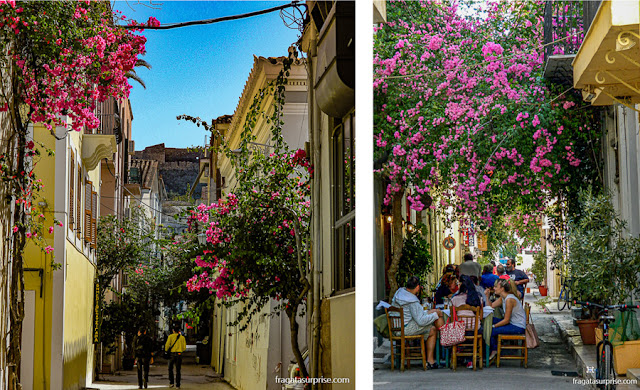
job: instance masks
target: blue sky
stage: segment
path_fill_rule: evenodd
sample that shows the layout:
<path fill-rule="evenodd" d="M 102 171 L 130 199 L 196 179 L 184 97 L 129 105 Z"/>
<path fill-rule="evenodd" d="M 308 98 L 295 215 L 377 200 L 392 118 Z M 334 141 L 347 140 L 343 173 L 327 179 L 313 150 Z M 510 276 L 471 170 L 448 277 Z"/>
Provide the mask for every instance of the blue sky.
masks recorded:
<path fill-rule="evenodd" d="M 200 117 L 208 122 L 221 115 L 233 114 L 253 63 L 253 55 L 268 57 L 286 55 L 288 47 L 298 39 L 298 31 L 286 27 L 277 11 L 269 14 L 208 25 L 185 27 L 167 30 L 147 30 L 143 33 L 147 38 L 147 53 L 143 58 L 153 66 L 151 70 L 140 68 L 135 70 L 145 83 L 146 89 L 133 81 L 130 98 L 134 117 L 132 129 L 137 151 L 147 146 L 163 143 L 168 147 L 185 147 L 203 144 L 206 133 L 202 128 L 186 122 L 176 120 L 176 115 L 187 114 Z M 217 1 L 123 2 L 117 1 L 114 7 L 128 18 L 143 22 L 153 15 L 163 24 L 167 24 L 239 14 L 273 7 L 285 3 L 272 1 Z"/>

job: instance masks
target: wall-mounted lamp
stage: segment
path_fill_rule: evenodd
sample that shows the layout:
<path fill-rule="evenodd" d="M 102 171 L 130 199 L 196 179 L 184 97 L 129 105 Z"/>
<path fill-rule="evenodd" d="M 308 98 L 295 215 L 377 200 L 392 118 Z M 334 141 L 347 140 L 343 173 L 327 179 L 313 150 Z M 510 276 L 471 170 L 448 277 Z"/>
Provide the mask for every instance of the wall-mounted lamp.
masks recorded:
<path fill-rule="evenodd" d="M 407 222 L 406 225 L 407 226 L 407 230 L 408 232 L 412 232 L 415 231 L 415 227 L 411 222 Z"/>
<path fill-rule="evenodd" d="M 393 217 L 390 215 L 389 215 L 385 217 L 386 222 L 388 223 L 392 223 L 393 221 Z"/>

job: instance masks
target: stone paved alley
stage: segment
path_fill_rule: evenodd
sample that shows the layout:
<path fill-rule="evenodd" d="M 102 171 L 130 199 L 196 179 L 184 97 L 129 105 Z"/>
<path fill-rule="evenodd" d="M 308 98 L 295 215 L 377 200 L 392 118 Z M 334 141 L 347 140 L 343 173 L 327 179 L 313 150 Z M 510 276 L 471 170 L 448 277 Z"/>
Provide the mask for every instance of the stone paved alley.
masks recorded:
<path fill-rule="evenodd" d="M 233 388 L 215 373 L 210 366 L 202 365 L 197 365 L 195 359 L 195 345 L 188 345 L 183 358 L 181 389 L 190 390 L 202 389 L 215 390 L 232 390 Z M 111 390 L 122 390 L 137 389 L 137 372 L 135 368 L 133 370 L 127 371 L 120 371 L 113 375 L 101 375 L 102 380 L 94 382 L 88 389 Z M 149 389 L 168 389 L 169 385 L 167 361 L 160 358 L 158 362 L 151 366 L 149 376 Z"/>

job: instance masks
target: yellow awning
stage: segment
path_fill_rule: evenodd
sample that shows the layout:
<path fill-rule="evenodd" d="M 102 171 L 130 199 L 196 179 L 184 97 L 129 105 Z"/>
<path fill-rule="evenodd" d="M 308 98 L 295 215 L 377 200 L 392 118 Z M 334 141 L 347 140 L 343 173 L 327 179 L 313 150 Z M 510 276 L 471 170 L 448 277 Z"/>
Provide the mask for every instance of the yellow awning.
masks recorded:
<path fill-rule="evenodd" d="M 574 87 L 583 91 L 583 99 L 595 105 L 610 105 L 617 102 L 629 105 L 640 102 L 640 0 L 615 0 L 602 2 L 598 11 L 573 62 Z"/>

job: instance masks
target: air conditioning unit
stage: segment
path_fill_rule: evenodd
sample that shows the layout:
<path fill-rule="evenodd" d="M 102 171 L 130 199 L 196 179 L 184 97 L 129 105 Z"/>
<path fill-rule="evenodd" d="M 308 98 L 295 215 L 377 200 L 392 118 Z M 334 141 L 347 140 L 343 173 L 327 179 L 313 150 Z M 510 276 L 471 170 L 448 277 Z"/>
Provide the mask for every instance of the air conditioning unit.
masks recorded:
<path fill-rule="evenodd" d="M 133 140 L 128 140 L 128 154 L 130 155 L 134 155 L 135 153 L 135 141 Z"/>

